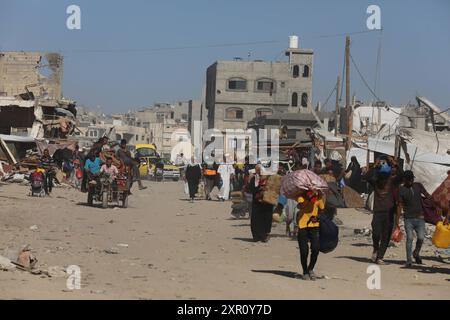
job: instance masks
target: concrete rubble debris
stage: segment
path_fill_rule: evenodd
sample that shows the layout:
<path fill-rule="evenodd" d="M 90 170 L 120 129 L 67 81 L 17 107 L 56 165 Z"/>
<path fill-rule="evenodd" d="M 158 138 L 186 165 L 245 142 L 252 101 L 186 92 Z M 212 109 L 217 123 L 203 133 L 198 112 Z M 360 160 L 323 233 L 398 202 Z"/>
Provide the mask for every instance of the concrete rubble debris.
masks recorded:
<path fill-rule="evenodd" d="M 14 174 L 12 178 L 12 182 L 19 183 L 24 182 L 25 180 L 25 175 L 23 174 Z"/>
<path fill-rule="evenodd" d="M 372 232 L 371 229 L 367 228 L 362 228 L 364 229 L 354 229 L 354 234 L 356 235 L 360 235 L 368 237 L 371 236 Z"/>
<path fill-rule="evenodd" d="M 12 262 L 11 264 L 11 260 L 5 257 L 0 255 L 0 271 L 11 271 L 16 269 L 16 267 Z"/>
<path fill-rule="evenodd" d="M 29 245 L 27 245 L 23 247 L 23 249 L 19 252 L 16 263 L 18 267 L 24 269 L 28 271 L 32 270 L 35 266 L 38 260 L 34 256 L 31 252 L 31 249 Z"/>
<path fill-rule="evenodd" d="M 105 249 L 104 252 L 108 254 L 119 254 L 119 251 L 115 248 L 111 248 L 109 249 Z"/>
<path fill-rule="evenodd" d="M 49 277 L 56 278 L 62 278 L 67 276 L 66 268 L 65 268 L 61 266 L 49 266 L 46 273 Z"/>

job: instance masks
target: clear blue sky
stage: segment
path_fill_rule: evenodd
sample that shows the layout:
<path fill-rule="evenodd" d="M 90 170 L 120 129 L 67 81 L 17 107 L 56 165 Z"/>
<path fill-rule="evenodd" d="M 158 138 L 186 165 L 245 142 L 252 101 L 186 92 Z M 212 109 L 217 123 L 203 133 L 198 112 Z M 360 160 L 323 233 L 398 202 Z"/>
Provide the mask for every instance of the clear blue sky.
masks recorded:
<path fill-rule="evenodd" d="M 101 106 L 105 113 L 123 111 L 149 105 L 158 101 L 186 100 L 200 97 L 207 66 L 220 59 L 231 59 L 237 56 L 246 57 L 248 51 L 252 51 L 252 58 L 269 60 L 284 58 L 280 55 L 287 46 L 290 33 L 300 36 L 300 47 L 315 49 L 315 55 L 313 101 L 325 101 L 342 69 L 345 37 L 316 37 L 322 35 L 338 34 L 366 30 L 366 9 L 369 4 L 380 5 L 383 31 L 382 42 L 381 86 L 379 90 L 382 98 L 394 104 L 412 102 L 418 92 L 442 107 L 450 107 L 450 0 L 418 1 L 370 1 L 360 0 L 346 1 L 230 0 L 224 1 L 202 0 L 155 1 L 143 0 L 118 1 L 106 0 L 0 0 L 0 51 L 31 50 L 58 51 L 65 55 L 64 94 L 89 107 Z M 367 33 L 352 36 L 352 54 L 371 86 L 374 86 L 379 33 Z M 79 32 L 66 29 L 66 7 L 71 4 L 80 5 L 82 13 L 82 28 Z M 352 90 L 361 99 L 370 100 L 372 97 L 352 68 Z M 224 47 L 206 47 L 218 44 L 255 42 L 275 39 L 278 43 Z M 153 49 L 198 46 L 204 48 L 152 51 Z M 88 50 L 107 50 L 101 53 Z M 331 98 L 329 109 L 334 103 Z"/>

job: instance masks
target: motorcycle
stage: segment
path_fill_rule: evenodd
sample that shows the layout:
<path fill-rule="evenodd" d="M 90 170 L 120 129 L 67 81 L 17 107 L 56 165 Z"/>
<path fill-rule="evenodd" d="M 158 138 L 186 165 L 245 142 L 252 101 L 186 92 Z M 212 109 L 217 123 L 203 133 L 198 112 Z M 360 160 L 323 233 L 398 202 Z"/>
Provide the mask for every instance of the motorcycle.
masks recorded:
<path fill-rule="evenodd" d="M 164 175 L 164 170 L 161 168 L 155 168 L 155 170 L 154 179 L 159 182 L 162 181 L 163 181 Z"/>
<path fill-rule="evenodd" d="M 123 208 L 128 208 L 129 184 L 129 179 L 125 176 L 119 176 L 114 180 L 110 175 L 106 174 L 102 174 L 95 178 L 90 180 L 88 184 L 88 197 L 87 201 L 89 206 L 93 206 L 94 201 L 101 202 L 103 208 L 108 208 L 108 204 L 114 202 L 118 203 L 121 202 Z"/>

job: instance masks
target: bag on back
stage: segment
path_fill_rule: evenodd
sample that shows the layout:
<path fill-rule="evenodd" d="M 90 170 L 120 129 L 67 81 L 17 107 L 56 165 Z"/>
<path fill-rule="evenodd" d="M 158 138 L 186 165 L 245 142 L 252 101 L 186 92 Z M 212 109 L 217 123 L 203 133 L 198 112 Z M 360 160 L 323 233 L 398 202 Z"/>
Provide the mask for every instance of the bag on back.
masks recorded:
<path fill-rule="evenodd" d="M 320 245 L 320 252 L 324 253 L 328 253 L 333 251 L 337 247 L 339 240 L 339 229 L 337 225 L 330 219 L 324 215 L 320 215 L 320 229 L 319 233 Z"/>

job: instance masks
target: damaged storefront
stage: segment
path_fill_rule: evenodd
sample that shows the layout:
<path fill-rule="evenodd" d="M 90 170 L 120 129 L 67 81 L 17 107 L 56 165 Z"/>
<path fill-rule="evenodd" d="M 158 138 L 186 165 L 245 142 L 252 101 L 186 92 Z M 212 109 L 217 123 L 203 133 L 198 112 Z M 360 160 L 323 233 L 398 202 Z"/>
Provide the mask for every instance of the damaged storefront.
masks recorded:
<path fill-rule="evenodd" d="M 74 101 L 66 100 L 22 100 L 17 98 L 5 97 L 0 97 L 0 134 L 10 135 L 27 136 L 39 139 L 45 138 L 56 139 L 64 139 L 73 134 L 76 126 L 76 107 Z"/>

